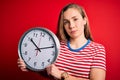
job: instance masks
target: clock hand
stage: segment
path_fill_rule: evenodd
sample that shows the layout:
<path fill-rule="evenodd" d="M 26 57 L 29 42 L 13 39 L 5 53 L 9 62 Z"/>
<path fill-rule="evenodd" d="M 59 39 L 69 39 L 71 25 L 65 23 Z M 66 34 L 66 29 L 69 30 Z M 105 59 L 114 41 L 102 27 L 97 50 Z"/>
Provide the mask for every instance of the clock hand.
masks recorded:
<path fill-rule="evenodd" d="M 42 49 L 53 48 L 54 48 L 54 46 L 50 46 L 48 47 L 38 48 L 34 50 Z"/>
<path fill-rule="evenodd" d="M 38 45 L 38 49 L 39 48 L 41 40 L 41 37 L 40 37 Z M 36 56 L 38 55 L 38 51 L 37 49 Z"/>
<path fill-rule="evenodd" d="M 32 38 L 30 39 L 33 44 L 34 44 L 38 51 L 39 49 L 40 53 L 41 51 L 35 43 Z"/>

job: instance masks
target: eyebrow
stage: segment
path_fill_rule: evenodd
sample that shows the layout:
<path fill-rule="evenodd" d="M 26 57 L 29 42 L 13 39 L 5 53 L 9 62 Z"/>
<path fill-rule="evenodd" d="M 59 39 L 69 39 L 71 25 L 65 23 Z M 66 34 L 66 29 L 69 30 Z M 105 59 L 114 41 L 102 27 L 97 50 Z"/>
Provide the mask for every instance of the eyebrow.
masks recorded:
<path fill-rule="evenodd" d="M 73 16 L 72 19 L 77 17 L 78 16 Z"/>
<path fill-rule="evenodd" d="M 69 19 L 73 19 L 77 17 L 78 16 L 74 16 Z M 62 19 L 65 20 L 69 20 L 67 19 Z"/>

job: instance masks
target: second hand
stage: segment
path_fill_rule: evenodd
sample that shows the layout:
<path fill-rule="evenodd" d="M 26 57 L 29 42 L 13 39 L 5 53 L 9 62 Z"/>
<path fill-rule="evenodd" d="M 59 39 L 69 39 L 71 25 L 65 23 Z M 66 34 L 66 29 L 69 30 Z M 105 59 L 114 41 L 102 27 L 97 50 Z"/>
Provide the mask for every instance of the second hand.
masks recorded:
<path fill-rule="evenodd" d="M 38 50 L 40 45 L 41 39 L 41 35 L 40 38 L 38 45 Z M 38 55 L 38 51 L 37 49 L 36 56 Z"/>

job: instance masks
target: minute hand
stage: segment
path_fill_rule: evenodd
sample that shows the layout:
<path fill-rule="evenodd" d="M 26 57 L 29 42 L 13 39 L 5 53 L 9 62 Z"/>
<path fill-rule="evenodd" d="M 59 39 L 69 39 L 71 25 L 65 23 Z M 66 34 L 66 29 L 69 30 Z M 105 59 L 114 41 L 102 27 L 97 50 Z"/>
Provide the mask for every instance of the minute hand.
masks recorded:
<path fill-rule="evenodd" d="M 45 49 L 50 48 L 54 48 L 54 46 L 49 46 L 49 47 L 37 48 L 40 49 Z M 37 49 L 36 48 L 36 50 L 37 50 Z"/>

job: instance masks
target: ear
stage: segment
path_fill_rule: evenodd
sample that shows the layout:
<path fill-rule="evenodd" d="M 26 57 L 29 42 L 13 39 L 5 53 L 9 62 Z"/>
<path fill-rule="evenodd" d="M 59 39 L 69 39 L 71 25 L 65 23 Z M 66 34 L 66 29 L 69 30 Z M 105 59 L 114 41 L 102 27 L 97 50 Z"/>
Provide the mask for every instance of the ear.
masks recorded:
<path fill-rule="evenodd" d="M 83 24 L 86 25 L 87 21 L 86 17 L 84 18 L 83 19 Z"/>

